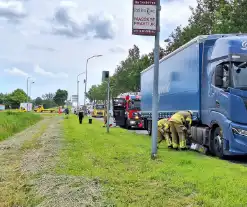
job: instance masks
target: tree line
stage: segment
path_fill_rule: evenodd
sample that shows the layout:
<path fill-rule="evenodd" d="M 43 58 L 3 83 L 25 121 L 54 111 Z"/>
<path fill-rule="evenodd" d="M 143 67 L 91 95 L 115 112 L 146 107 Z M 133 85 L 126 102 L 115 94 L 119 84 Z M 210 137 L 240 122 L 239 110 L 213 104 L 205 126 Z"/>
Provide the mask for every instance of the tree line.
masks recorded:
<path fill-rule="evenodd" d="M 247 31 L 247 24 L 245 23 L 247 16 L 247 0 L 197 0 L 197 6 L 194 8 L 190 7 L 191 15 L 188 21 L 188 26 L 183 27 L 179 24 L 164 41 L 167 43 L 165 48 L 160 48 L 160 58 L 161 58 L 175 50 L 187 42 L 199 35 L 223 33 L 223 34 L 230 33 L 243 33 Z M 111 94 L 113 97 L 125 92 L 134 91 L 132 92 L 140 91 L 140 72 L 153 64 L 154 60 L 153 51 L 148 54 L 140 55 L 140 51 L 137 45 L 134 45 L 129 51 L 127 58 L 121 62 L 116 68 L 114 73 L 110 78 Z M 92 86 L 86 95 L 91 102 L 97 102 L 101 100 L 105 100 L 106 96 L 107 82 L 102 82 L 101 84 Z"/>
<path fill-rule="evenodd" d="M 43 105 L 45 109 L 46 108 L 50 108 L 58 106 L 64 106 L 64 105 L 68 98 L 68 92 L 65 90 L 58 89 L 55 93 L 48 93 L 41 96 L 43 97 L 38 97 L 32 101 L 30 97 L 26 96 L 28 95 L 21 89 L 17 89 L 12 92 L 6 94 L 0 93 L 0 104 L 4 104 L 6 107 L 6 109 L 12 108 L 10 109 L 15 109 L 20 107 L 20 103 L 24 103 L 28 101 L 29 102 L 34 103 L 32 104 L 36 106 L 39 105 Z"/>

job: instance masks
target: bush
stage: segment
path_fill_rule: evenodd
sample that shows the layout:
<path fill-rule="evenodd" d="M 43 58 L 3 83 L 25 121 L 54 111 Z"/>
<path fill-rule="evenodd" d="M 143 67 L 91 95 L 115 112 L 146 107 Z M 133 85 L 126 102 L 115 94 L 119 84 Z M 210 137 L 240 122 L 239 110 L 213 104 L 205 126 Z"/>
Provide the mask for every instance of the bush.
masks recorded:
<path fill-rule="evenodd" d="M 35 114 L 22 112 L 18 112 L 6 111 L 8 112 L 4 112 L 0 113 L 0 141 L 1 141 L 16 133 L 17 133 L 34 124 L 41 120 L 41 116 Z"/>

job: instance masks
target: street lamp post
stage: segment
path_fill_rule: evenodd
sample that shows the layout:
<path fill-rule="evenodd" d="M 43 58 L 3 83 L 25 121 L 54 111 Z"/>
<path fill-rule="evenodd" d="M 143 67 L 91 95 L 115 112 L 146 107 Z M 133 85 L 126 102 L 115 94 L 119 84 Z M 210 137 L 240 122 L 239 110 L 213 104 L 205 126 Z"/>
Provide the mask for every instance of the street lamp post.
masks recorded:
<path fill-rule="evenodd" d="M 31 99 L 31 88 L 32 84 L 36 83 L 33 81 L 30 83 L 30 88 L 29 93 Z"/>
<path fill-rule="evenodd" d="M 86 72 L 81 72 L 83 73 L 78 74 L 77 79 L 77 112 L 79 108 L 79 76 L 85 73 Z"/>
<path fill-rule="evenodd" d="M 29 84 L 28 86 L 29 82 L 29 79 L 32 77 L 27 77 L 27 112 L 28 110 L 28 100 L 29 102 L 28 93 L 28 88 Z"/>
<path fill-rule="evenodd" d="M 89 57 L 86 62 L 86 73 L 85 84 L 84 99 L 84 107 L 86 104 L 86 98 L 87 84 L 87 71 L 88 61 L 93 58 L 101 57 L 103 55 L 95 55 L 90 57 Z"/>

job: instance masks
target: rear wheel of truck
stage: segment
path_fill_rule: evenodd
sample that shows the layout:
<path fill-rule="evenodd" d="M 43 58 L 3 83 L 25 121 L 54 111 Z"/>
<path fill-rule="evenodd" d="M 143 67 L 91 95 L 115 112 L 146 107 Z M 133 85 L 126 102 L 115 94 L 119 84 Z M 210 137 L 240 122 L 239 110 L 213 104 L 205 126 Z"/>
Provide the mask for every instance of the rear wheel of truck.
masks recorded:
<path fill-rule="evenodd" d="M 226 158 L 223 153 L 224 140 L 223 137 L 222 131 L 220 127 L 218 127 L 214 129 L 213 134 L 213 139 L 211 140 L 214 153 L 216 156 L 222 159 Z"/>
<path fill-rule="evenodd" d="M 131 128 L 129 122 L 129 120 L 127 118 L 125 121 L 125 128 L 128 130 Z"/>
<path fill-rule="evenodd" d="M 152 121 L 150 120 L 146 121 L 149 122 L 147 124 L 148 126 L 147 127 L 148 135 L 151 136 L 152 134 Z"/>

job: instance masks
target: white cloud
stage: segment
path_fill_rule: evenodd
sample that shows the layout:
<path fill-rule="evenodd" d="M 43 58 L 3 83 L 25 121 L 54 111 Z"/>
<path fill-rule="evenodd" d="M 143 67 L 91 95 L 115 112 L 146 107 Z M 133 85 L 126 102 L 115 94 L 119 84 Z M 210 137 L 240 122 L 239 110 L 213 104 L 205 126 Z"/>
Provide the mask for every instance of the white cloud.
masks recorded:
<path fill-rule="evenodd" d="M 118 46 L 109 49 L 109 52 L 114 53 L 122 53 L 126 52 L 126 50 L 123 46 L 117 45 Z"/>
<path fill-rule="evenodd" d="M 184 26 L 188 24 L 188 19 L 191 14 L 191 12 L 189 8 L 189 6 L 195 7 L 197 4 L 196 0 L 177 0 L 175 1 L 170 1 L 162 3 L 161 16 L 161 28 L 162 26 L 164 30 L 167 25 L 172 25 L 175 27 L 180 25 Z"/>
<path fill-rule="evenodd" d="M 33 0 L 19 0 L 19 2 L 12 0 L 0 0 L 0 9 L 1 35 L 0 42 L 2 50 L 0 50 L 0 68 L 11 68 L 13 64 L 16 69 L 12 68 L 12 74 L 15 73 L 17 68 L 24 68 L 26 73 L 30 76 L 34 75 L 37 79 L 35 85 L 32 89 L 33 96 L 40 96 L 45 93 L 53 92 L 60 88 L 68 90 L 70 94 L 76 94 L 76 79 L 77 75 L 85 70 L 86 61 L 88 57 L 98 54 L 103 54 L 101 58 L 90 59 L 88 66 L 88 90 L 92 84 L 100 84 L 102 70 L 109 70 L 112 75 L 118 63 L 127 57 L 129 48 L 136 44 L 140 49 L 141 53 L 149 53 L 154 48 L 154 37 L 133 36 L 131 31 L 132 11 L 132 0 L 126 0 L 119 2 L 119 0 L 90 0 L 86 1 L 76 0 L 69 0 L 65 1 L 57 0 L 47 0 L 43 1 Z M 180 24 L 185 25 L 190 14 L 189 5 L 194 6 L 197 0 L 162 0 L 161 21 L 161 43 L 164 44 L 163 39 L 167 38 L 173 29 Z M 25 83 L 21 83 L 17 81 L 13 82 L 14 77 L 2 76 L 0 76 L 1 89 L 3 92 L 13 90 L 17 87 L 21 87 L 25 88 Z M 21 24 L 9 24 L 9 21 L 18 22 Z M 79 86 L 83 87 L 82 81 Z M 83 94 L 81 97 L 81 101 L 83 101 Z M 8 21 L 2 21 L 3 18 Z M 83 80 L 85 77 L 79 77 Z"/>
<path fill-rule="evenodd" d="M 16 1 L 0 1 L 0 17 L 1 17 L 10 21 L 11 22 L 18 22 L 22 19 L 27 16 L 27 13 L 24 7 L 22 2 Z"/>
<path fill-rule="evenodd" d="M 55 73 L 48 71 L 45 70 L 38 65 L 37 64 L 34 68 L 34 72 L 40 75 L 53 78 L 68 78 L 68 74 L 63 72 Z"/>
<path fill-rule="evenodd" d="M 69 1 L 62 1 L 59 6 L 56 10 L 53 17 L 51 22 L 52 24 L 52 29 L 51 33 L 55 35 L 59 35 L 64 36 L 71 38 L 78 38 L 83 37 L 87 39 L 91 38 L 104 39 L 113 39 L 116 33 L 117 27 L 115 23 L 112 15 L 105 12 L 89 13 L 88 11 L 84 16 L 76 15 L 77 4 L 73 2 Z"/>
<path fill-rule="evenodd" d="M 73 8 L 77 8 L 78 6 L 79 5 L 75 2 L 67 0 L 68 1 L 61 1 L 60 4 L 61 7 Z"/>
<path fill-rule="evenodd" d="M 8 73 L 12 75 L 21 76 L 28 77 L 28 73 L 27 73 L 22 70 L 15 67 L 14 67 L 10 69 L 4 69 L 4 72 Z"/>

